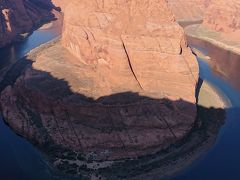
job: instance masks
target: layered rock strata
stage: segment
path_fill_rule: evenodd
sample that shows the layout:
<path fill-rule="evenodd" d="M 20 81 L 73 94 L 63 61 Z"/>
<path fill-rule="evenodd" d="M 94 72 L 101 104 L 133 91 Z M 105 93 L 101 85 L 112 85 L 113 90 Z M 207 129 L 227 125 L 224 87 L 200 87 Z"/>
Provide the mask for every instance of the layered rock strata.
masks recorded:
<path fill-rule="evenodd" d="M 80 1 L 75 0 L 70 2 L 64 10 L 64 28 L 61 42 L 56 42 L 45 45 L 34 52 L 17 65 L 13 66 L 5 75 L 1 84 L 1 106 L 6 122 L 20 134 L 35 142 L 41 147 L 47 149 L 53 145 L 79 153 L 84 160 L 104 162 L 144 156 L 158 152 L 167 148 L 188 135 L 196 121 L 196 105 L 195 90 L 198 77 L 198 67 L 195 58 L 187 46 L 183 30 L 176 22 L 165 0 L 137 0 L 123 1 L 119 0 L 97 1 L 92 0 Z M 54 164 L 58 166 L 62 161 L 56 160 Z M 83 165 L 80 159 L 76 166 Z"/>
<path fill-rule="evenodd" d="M 97 98 L 103 95 L 111 94 L 115 93 L 115 89 L 129 90 L 151 94 L 155 97 L 160 97 L 164 96 L 174 100 L 181 98 L 190 102 L 195 103 L 195 86 L 198 73 L 198 67 L 193 55 L 187 47 L 183 30 L 175 21 L 174 18 L 165 0 L 160 0 L 156 1 L 152 0 L 140 1 L 134 0 L 123 3 L 116 1 L 108 1 L 104 3 L 97 3 L 94 1 L 83 2 L 75 1 L 68 5 L 65 11 L 65 18 L 62 43 L 69 51 L 78 58 L 79 62 L 93 66 L 102 73 L 94 84 L 98 86 L 96 91 L 91 90 L 91 84 L 87 87 L 82 87 L 82 93 L 94 98 Z M 114 77 L 125 75 L 130 71 L 130 80 L 124 81 L 128 78 L 115 79 Z M 186 87 L 185 91 L 179 91 L 179 86 Z M 128 87 L 124 86 L 127 82 Z"/>
<path fill-rule="evenodd" d="M 21 35 L 21 34 L 28 33 L 35 27 L 46 21 L 48 21 L 54 18 L 54 16 L 51 12 L 51 9 L 55 7 L 53 5 L 50 0 L 43 1 L 45 0 L 2 0 L 0 3 L 0 47 L 2 47 L 12 42 L 12 41 L 20 39 Z"/>
<path fill-rule="evenodd" d="M 185 32 L 190 36 L 194 37 L 210 42 L 216 46 L 235 53 L 240 55 L 240 23 L 239 18 L 240 2 L 237 0 L 232 0 L 227 2 L 222 0 L 211 0 L 204 16 L 203 24 L 199 25 L 195 25 L 185 28 Z"/>

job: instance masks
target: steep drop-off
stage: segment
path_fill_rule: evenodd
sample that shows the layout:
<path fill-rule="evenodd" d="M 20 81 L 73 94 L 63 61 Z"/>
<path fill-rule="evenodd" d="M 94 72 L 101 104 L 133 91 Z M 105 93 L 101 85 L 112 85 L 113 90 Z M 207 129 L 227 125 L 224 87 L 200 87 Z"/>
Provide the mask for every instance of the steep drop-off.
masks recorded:
<path fill-rule="evenodd" d="M 20 134 L 36 143 L 41 148 L 48 152 L 55 145 L 58 152 L 63 148 L 66 154 L 49 153 L 53 159 L 54 165 L 61 169 L 68 152 L 74 152 L 79 157 L 70 163 L 76 173 L 79 166 L 86 168 L 86 162 L 99 161 L 99 166 L 87 165 L 89 169 L 103 168 L 111 165 L 117 160 L 140 157 L 156 153 L 167 148 L 188 135 L 195 123 L 197 110 L 196 105 L 195 91 L 198 78 L 198 66 L 195 58 L 187 46 L 183 29 L 178 25 L 165 0 L 133 0 L 127 1 L 117 0 L 97 1 L 93 0 L 83 1 L 70 1 L 67 7 L 63 7 L 64 13 L 64 28 L 61 41 L 57 41 L 41 47 L 16 65 L 12 66 L 5 74 L 1 86 L 1 106 L 6 122 Z"/>
<path fill-rule="evenodd" d="M 55 17 L 54 16 L 51 12 L 52 8 L 54 8 L 54 6 L 51 2 L 50 0 L 4 0 L 0 1 L 0 47 L 2 47 L 12 42 L 13 41 L 19 40 L 24 37 L 23 33 L 28 33 L 32 31 L 33 29 L 34 28 L 40 25 L 44 22 L 51 20 Z"/>
<path fill-rule="evenodd" d="M 203 24 L 199 25 L 193 25 L 185 28 L 185 32 L 190 36 L 210 42 L 214 45 L 224 49 L 228 51 L 231 51 L 237 54 L 240 54 L 240 20 L 239 22 L 240 2 L 237 0 L 232 0 L 228 1 L 218 0 L 211 0 L 204 16 Z"/>

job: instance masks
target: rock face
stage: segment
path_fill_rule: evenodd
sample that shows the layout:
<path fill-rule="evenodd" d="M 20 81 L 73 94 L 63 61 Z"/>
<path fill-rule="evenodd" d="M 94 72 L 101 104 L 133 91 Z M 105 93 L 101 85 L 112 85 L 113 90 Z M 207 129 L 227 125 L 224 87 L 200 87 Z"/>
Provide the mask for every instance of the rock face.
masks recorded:
<path fill-rule="evenodd" d="M 84 2 L 74 1 L 68 5 L 65 11 L 65 18 L 62 42 L 63 46 L 65 47 L 83 63 L 94 66 L 98 69 L 109 69 L 107 75 L 105 70 L 102 70 L 102 79 L 98 78 L 99 82 L 93 82 L 100 85 L 96 87 L 95 93 L 91 95 L 91 85 L 81 89 L 85 89 L 84 94 L 94 98 L 109 94 L 115 93 L 114 89 L 124 89 L 128 83 L 127 89 L 137 91 L 141 91 L 153 94 L 157 97 L 161 94 L 173 100 L 181 98 L 190 102 L 195 103 L 195 86 L 198 73 L 198 68 L 193 56 L 186 45 L 184 33 L 181 27 L 175 22 L 174 17 L 169 8 L 165 0 L 149 0 L 143 1 L 133 0 L 122 3 L 122 1 L 102 1 L 106 3 L 92 1 Z M 126 71 L 131 70 L 132 81 L 125 81 L 126 78 L 116 79 L 107 77 L 110 72 L 115 74 L 112 78 L 122 74 Z M 178 91 L 181 86 L 187 89 L 185 91 Z"/>
<path fill-rule="evenodd" d="M 191 21 L 199 21 L 203 20 L 204 14 L 210 2 L 210 0 L 168 0 L 169 6 L 170 4 L 171 9 L 176 17 L 177 20 L 181 22 L 186 21 L 190 22 Z"/>
<path fill-rule="evenodd" d="M 48 0 L 44 1 L 45 0 L 2 0 L 0 3 L 0 47 L 2 47 L 10 43 L 14 40 L 16 40 L 20 38 L 19 34 L 27 33 L 33 29 L 35 27 L 46 21 L 50 20 L 54 18 L 53 14 L 51 13 L 51 9 L 54 7 L 52 3 Z"/>
<path fill-rule="evenodd" d="M 238 0 L 230 0 L 226 2 L 225 0 L 211 0 L 211 2 L 205 15 L 204 21 L 204 25 L 214 30 L 222 32 L 229 33 L 240 30 L 240 18 L 239 20 L 240 12 L 240 1 Z"/>
<path fill-rule="evenodd" d="M 26 59 L 13 67 L 6 73 L 1 84 L 1 107 L 3 111 L 3 115 L 8 123 L 12 127 L 20 134 L 38 143 L 40 147 L 48 148 L 49 145 L 57 145 L 71 151 L 79 152 L 87 159 L 103 161 L 138 157 L 153 154 L 166 148 L 185 137 L 192 129 L 196 116 L 196 105 L 195 90 L 198 77 L 198 67 L 195 58 L 186 44 L 183 30 L 176 22 L 165 0 L 131 0 L 127 1 L 117 0 L 97 1 L 93 0 L 83 1 L 70 1 L 64 12 L 64 29 L 61 42 L 52 43 L 44 46 Z M 62 161 L 56 161 L 56 166 Z"/>

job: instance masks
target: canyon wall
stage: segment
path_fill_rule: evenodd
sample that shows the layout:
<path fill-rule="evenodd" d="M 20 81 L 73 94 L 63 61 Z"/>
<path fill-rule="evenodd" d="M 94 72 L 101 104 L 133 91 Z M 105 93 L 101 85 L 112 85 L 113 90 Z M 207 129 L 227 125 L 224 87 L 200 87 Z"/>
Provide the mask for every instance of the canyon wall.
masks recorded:
<path fill-rule="evenodd" d="M 168 0 L 168 3 L 175 16 L 178 21 L 198 21 L 199 25 L 203 20 L 203 25 L 213 30 L 215 30 L 219 32 L 231 33 L 239 30 L 240 28 L 240 22 L 239 18 L 240 14 L 240 1 L 238 0 L 228 0 L 230 1 L 222 0 Z"/>
<path fill-rule="evenodd" d="M 238 0 L 227 0 L 229 1 L 221 0 L 211 0 L 211 2 L 205 14 L 204 21 L 204 25 L 210 28 L 211 29 L 222 32 L 229 33 L 240 30 L 240 18 L 239 20 L 240 14 L 240 1 Z"/>
<path fill-rule="evenodd" d="M 210 0 L 168 0 L 169 6 L 170 4 L 171 9 L 176 17 L 177 20 L 180 21 L 199 21 L 203 20 L 204 14 L 210 2 Z"/>
<path fill-rule="evenodd" d="M 12 42 L 12 41 L 20 39 L 20 34 L 27 33 L 28 33 L 35 27 L 40 25 L 44 22 L 50 20 L 54 18 L 54 16 L 51 12 L 51 9 L 55 7 L 53 5 L 50 0 L 43 1 L 45 0 L 2 0 L 0 3 L 0 47 L 2 47 Z"/>
<path fill-rule="evenodd" d="M 108 67 L 113 73 L 126 71 L 129 68 L 132 72 L 132 77 L 135 79 L 131 86 L 131 81 L 127 83 L 134 91 L 139 89 L 153 95 L 161 94 L 173 100 L 181 98 L 190 102 L 195 103 L 195 86 L 198 75 L 198 68 L 195 60 L 189 48 L 187 47 L 183 30 L 175 21 L 175 19 L 165 0 L 149 0 L 141 1 L 137 0 L 127 1 L 117 1 L 111 0 L 109 1 L 90 1 L 86 2 L 72 1 L 65 10 L 64 23 L 64 27 L 62 39 L 62 45 L 66 48 L 84 64 L 93 65 L 98 69 L 104 68 Z M 101 84 L 95 92 L 96 98 L 107 94 L 100 92 L 105 92 L 108 88 L 108 94 L 115 93 L 110 89 L 117 89 L 111 86 L 123 86 L 124 79 L 118 80 L 109 79 L 107 81 L 96 84 Z M 91 87 L 85 87 L 87 94 Z M 139 85 L 136 90 L 135 82 Z M 185 91 L 180 90 L 184 87 Z"/>

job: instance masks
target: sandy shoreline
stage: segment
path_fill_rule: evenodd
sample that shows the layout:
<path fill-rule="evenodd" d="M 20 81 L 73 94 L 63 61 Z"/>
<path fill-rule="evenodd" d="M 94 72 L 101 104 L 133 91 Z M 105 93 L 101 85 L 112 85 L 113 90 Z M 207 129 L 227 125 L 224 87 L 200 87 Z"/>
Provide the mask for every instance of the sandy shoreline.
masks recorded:
<path fill-rule="evenodd" d="M 231 104 L 227 97 L 219 90 L 213 86 L 213 85 L 208 82 L 204 81 L 206 82 L 203 82 L 199 95 L 199 100 L 198 105 L 202 106 L 206 108 L 218 108 L 225 109 L 231 106 Z"/>

